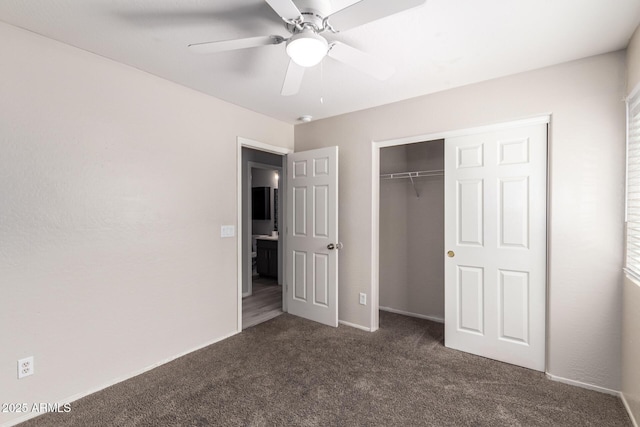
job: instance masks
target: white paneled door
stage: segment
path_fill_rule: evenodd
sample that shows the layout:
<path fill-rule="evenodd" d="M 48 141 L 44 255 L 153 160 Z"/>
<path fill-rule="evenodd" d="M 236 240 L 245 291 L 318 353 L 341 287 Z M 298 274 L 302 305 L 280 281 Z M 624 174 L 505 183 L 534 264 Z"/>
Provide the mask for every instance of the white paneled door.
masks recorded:
<path fill-rule="evenodd" d="M 540 371 L 545 370 L 546 252 L 546 192 L 547 124 L 538 124 L 529 126 L 445 139 L 445 346 Z"/>
<path fill-rule="evenodd" d="M 287 156 L 287 222 L 286 251 L 287 305 L 289 313 L 335 327 L 338 325 L 338 226 L 338 146 L 294 153 Z"/>

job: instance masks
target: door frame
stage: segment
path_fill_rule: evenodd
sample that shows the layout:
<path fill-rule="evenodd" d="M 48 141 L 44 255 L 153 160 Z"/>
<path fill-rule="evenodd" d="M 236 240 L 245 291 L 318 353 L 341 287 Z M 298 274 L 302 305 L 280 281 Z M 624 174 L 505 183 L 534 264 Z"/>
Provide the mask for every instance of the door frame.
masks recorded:
<path fill-rule="evenodd" d="M 380 141 L 372 141 L 372 167 L 371 186 L 372 190 L 371 221 L 371 261 L 372 269 L 371 273 L 370 322 L 372 332 L 379 329 L 379 266 L 380 238 L 379 234 L 380 220 L 379 216 L 380 202 L 380 152 L 382 148 L 398 146 L 422 142 L 444 139 L 455 137 L 495 131 L 538 124 L 551 124 L 551 113 L 538 115 L 523 119 L 470 128 L 432 133 Z M 549 238 L 550 198 L 550 149 L 547 149 L 547 178 L 546 187 L 547 209 L 547 229 L 546 272 L 547 300 L 545 306 L 546 328 L 545 332 L 546 350 L 546 360 L 548 360 L 549 347 L 548 342 L 549 335 L 548 302 L 549 294 L 548 290 L 549 282 Z M 547 143 L 549 148 L 551 142 L 550 131 L 547 135 Z"/>
<path fill-rule="evenodd" d="M 242 191 L 244 178 L 242 174 L 242 148 L 248 148 L 259 151 L 285 156 L 293 152 L 293 150 L 256 141 L 251 139 L 237 136 L 236 168 L 237 172 L 236 177 L 237 209 L 236 230 L 237 230 L 236 237 L 237 252 L 236 256 L 237 272 L 237 332 L 242 332 L 242 296 L 243 270 L 242 266 L 243 256 L 243 232 L 242 228 L 243 220 L 243 202 Z M 283 161 L 282 172 L 279 179 L 282 183 L 286 178 L 286 161 Z M 286 191 L 279 191 L 279 195 L 282 199 L 282 203 L 286 203 Z M 283 277 L 283 304 L 285 301 L 284 294 L 286 290 L 286 277 Z M 286 212 L 280 212 L 282 224 L 286 224 Z M 286 254 L 285 239 L 281 243 L 283 248 L 282 252 Z M 286 259 L 282 259 L 283 272 L 286 267 Z M 283 312 L 287 307 L 283 305 Z"/>

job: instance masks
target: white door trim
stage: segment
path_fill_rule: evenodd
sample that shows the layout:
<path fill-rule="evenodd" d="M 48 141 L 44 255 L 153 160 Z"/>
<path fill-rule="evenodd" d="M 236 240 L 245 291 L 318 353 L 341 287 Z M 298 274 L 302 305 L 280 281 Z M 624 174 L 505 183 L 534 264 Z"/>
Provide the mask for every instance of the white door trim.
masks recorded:
<path fill-rule="evenodd" d="M 237 202 L 236 236 L 237 252 L 236 260 L 237 266 L 237 332 L 242 332 L 242 281 L 243 277 L 242 264 L 242 241 L 243 237 L 242 228 L 242 207 L 242 184 L 243 180 L 242 173 L 242 148 L 244 147 L 284 156 L 293 152 L 293 150 L 268 144 L 238 136 L 237 139 L 236 167 L 237 171 L 236 178 Z M 283 279 L 283 290 L 286 285 L 284 277 Z M 284 177 L 281 174 L 281 181 Z M 283 202 L 287 201 L 283 199 Z"/>
<path fill-rule="evenodd" d="M 372 151 L 371 155 L 372 165 L 371 186 L 372 190 L 371 221 L 372 226 L 371 231 L 371 263 L 372 267 L 371 272 L 370 323 L 372 333 L 379 328 L 379 226 L 380 190 L 380 149 L 383 148 L 436 140 L 494 131 L 511 128 L 539 124 L 549 124 L 551 120 L 551 113 L 548 113 L 523 119 L 469 128 L 439 132 L 372 142 Z M 547 180 L 547 199 L 549 195 L 549 180 Z M 547 164 L 549 164 L 550 149 L 547 154 Z M 546 210 L 549 218 L 549 203 Z M 551 142 L 549 136 L 548 145 Z"/>

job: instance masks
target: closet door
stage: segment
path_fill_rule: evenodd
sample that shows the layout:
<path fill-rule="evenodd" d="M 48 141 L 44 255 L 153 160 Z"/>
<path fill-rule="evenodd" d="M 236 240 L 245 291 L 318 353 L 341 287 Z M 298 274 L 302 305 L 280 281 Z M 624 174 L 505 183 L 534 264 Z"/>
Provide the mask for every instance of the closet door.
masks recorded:
<path fill-rule="evenodd" d="M 527 126 L 446 139 L 445 144 L 445 267 L 445 346 L 540 371 L 545 369 L 546 255 L 546 202 L 547 124 Z"/>

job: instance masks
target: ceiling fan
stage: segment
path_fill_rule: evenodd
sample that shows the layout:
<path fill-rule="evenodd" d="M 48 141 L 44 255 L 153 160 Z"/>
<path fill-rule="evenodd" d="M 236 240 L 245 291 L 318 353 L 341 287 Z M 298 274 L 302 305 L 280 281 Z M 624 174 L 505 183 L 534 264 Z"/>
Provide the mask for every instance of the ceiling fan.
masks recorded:
<path fill-rule="evenodd" d="M 231 40 L 196 43 L 187 46 L 195 53 L 212 53 L 285 43 L 287 53 L 290 59 L 281 92 L 285 97 L 298 93 L 304 74 L 305 68 L 312 67 L 320 63 L 326 56 L 353 67 L 380 80 L 387 80 L 394 72 L 394 68 L 374 56 L 338 41 L 329 41 L 321 34 L 327 31 L 334 33 L 347 30 L 355 27 L 423 4 L 427 0 L 361 0 L 345 8 L 331 13 L 331 0 L 299 0 L 295 3 L 291 0 L 265 0 L 274 11 L 281 17 L 290 36 L 270 35 Z"/>

